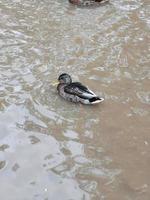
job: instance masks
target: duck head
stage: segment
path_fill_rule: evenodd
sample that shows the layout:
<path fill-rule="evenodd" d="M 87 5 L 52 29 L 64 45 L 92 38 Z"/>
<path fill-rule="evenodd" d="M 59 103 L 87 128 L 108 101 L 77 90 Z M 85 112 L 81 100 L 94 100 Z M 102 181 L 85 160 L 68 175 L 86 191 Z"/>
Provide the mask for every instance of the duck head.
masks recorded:
<path fill-rule="evenodd" d="M 71 84 L 70 83 L 72 82 L 72 79 L 70 75 L 66 73 L 64 73 L 60 75 L 58 79 L 59 83 Z"/>

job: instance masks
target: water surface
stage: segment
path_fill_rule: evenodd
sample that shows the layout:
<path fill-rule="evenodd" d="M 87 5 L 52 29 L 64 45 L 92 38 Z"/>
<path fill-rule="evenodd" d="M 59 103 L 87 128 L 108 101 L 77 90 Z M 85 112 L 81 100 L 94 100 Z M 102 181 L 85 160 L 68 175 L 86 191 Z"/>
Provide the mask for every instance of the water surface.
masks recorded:
<path fill-rule="evenodd" d="M 7 200 L 126 200 L 149 200 L 150 194 L 150 130 L 149 126 L 150 120 L 149 108 L 150 104 L 150 61 L 149 43 L 150 19 L 150 8 L 148 0 L 112 0 L 111 4 L 95 8 L 79 8 L 69 4 L 67 0 L 0 0 L 0 123 L 0 199 Z M 51 84 L 63 71 L 71 74 L 74 80 L 81 81 L 97 93 L 105 98 L 105 102 L 96 106 L 81 106 L 66 102 L 57 95 L 55 87 Z"/>

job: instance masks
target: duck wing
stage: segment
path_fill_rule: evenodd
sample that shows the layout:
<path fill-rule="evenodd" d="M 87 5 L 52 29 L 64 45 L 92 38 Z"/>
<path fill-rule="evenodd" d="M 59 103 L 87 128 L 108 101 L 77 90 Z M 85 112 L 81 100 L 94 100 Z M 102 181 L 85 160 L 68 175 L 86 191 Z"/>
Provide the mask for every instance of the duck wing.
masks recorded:
<path fill-rule="evenodd" d="M 65 86 L 64 90 L 65 92 L 70 94 L 79 96 L 81 98 L 85 99 L 89 99 L 96 96 L 94 93 L 85 86 L 83 85 L 79 82 L 74 82 L 70 84 L 66 86 Z"/>

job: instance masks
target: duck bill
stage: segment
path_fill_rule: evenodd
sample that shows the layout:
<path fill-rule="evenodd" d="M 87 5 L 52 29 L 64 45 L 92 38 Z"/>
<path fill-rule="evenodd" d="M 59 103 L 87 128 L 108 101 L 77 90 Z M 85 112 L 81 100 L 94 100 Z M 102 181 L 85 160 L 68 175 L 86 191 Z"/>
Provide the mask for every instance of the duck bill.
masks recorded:
<path fill-rule="evenodd" d="M 56 81 L 52 82 L 52 85 L 55 86 L 59 84 L 59 81 Z"/>

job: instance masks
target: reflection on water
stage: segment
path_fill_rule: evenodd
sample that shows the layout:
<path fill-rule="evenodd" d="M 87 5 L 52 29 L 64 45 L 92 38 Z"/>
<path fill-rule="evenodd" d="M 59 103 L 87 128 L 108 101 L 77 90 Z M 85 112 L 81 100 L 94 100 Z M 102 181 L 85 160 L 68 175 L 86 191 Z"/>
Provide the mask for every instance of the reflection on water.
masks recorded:
<path fill-rule="evenodd" d="M 71 5 L 67 1 L 53 0 L 36 1 L 24 0 L 0 0 L 0 110 L 0 199 L 15 200 L 25 199 L 46 200 L 115 200 L 142 200 L 149 200 L 150 193 L 149 152 L 150 137 L 149 132 L 149 109 L 150 99 L 149 80 L 150 76 L 149 61 L 149 30 L 150 26 L 149 15 L 149 3 L 144 0 L 122 1 L 112 0 L 110 4 L 101 7 L 84 9 Z M 81 106 L 66 102 L 57 95 L 55 87 L 51 84 L 61 72 L 69 72 L 75 80 L 79 80 L 86 84 L 97 93 L 105 97 L 105 102 L 97 106 Z"/>

